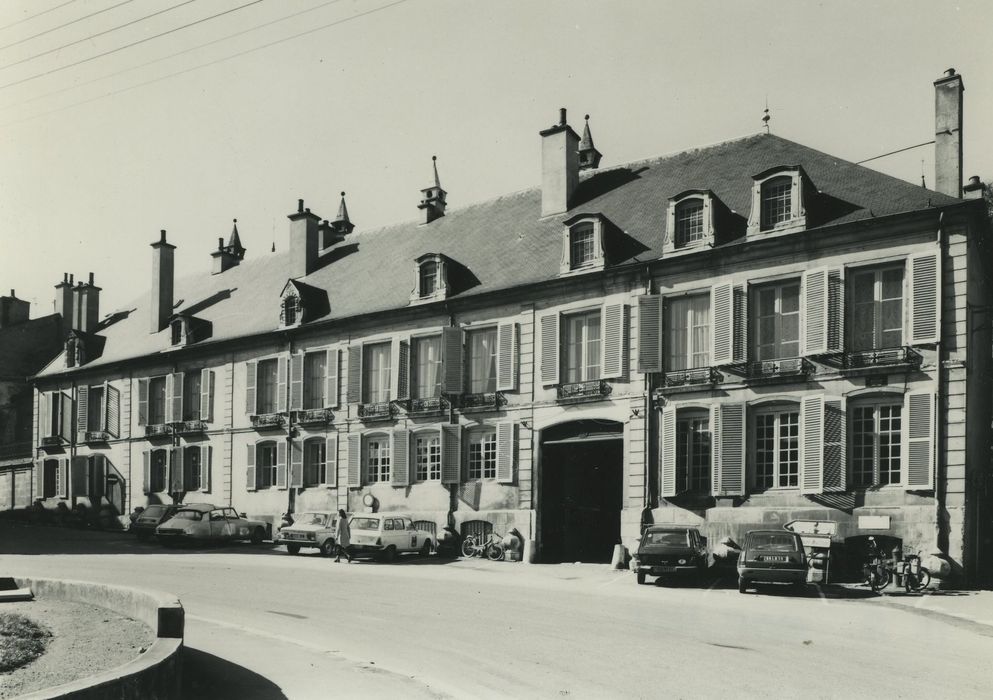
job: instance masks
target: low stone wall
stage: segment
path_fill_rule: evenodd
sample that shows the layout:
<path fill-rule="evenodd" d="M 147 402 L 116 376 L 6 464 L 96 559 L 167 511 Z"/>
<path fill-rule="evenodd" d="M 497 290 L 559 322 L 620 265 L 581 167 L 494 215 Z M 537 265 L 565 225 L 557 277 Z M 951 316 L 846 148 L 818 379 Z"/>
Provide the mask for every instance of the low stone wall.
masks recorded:
<path fill-rule="evenodd" d="M 182 657 L 184 626 L 184 610 L 180 601 L 174 596 L 159 592 L 70 580 L 14 577 L 18 587 L 29 587 L 37 598 L 49 598 L 84 602 L 109 609 L 145 623 L 156 632 L 157 639 L 146 652 L 128 664 L 85 678 L 23 696 L 23 700 L 47 700 L 61 698 L 80 700 L 177 700 L 181 695 Z"/>

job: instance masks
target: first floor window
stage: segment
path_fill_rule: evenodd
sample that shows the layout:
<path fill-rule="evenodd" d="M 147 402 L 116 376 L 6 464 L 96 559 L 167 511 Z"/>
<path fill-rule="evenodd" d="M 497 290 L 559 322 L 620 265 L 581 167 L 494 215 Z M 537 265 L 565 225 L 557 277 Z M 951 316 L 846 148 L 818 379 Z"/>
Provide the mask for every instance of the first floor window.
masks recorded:
<path fill-rule="evenodd" d="M 326 483 L 326 441 L 322 438 L 305 440 L 304 449 L 303 486 L 314 486 Z"/>
<path fill-rule="evenodd" d="M 277 413 L 278 361 L 275 357 L 267 360 L 259 361 L 257 365 L 257 413 L 263 415 Z"/>
<path fill-rule="evenodd" d="M 413 392 L 412 396 L 416 399 L 434 398 L 441 395 L 441 336 L 414 338 L 412 342 Z"/>
<path fill-rule="evenodd" d="M 436 481 L 441 479 L 441 460 L 440 437 L 436 435 L 417 436 L 415 440 L 416 476 L 417 481 Z"/>
<path fill-rule="evenodd" d="M 256 487 L 259 489 L 269 488 L 275 485 L 276 481 L 277 448 L 275 442 L 265 442 L 256 446 Z"/>
<path fill-rule="evenodd" d="M 875 403 L 854 406 L 851 410 L 851 464 L 853 485 L 857 487 L 877 486 L 901 483 L 901 450 L 902 404 Z"/>
<path fill-rule="evenodd" d="M 150 474 L 149 493 L 165 492 L 167 490 L 168 476 L 168 452 L 165 450 L 153 450 L 150 455 Z"/>
<path fill-rule="evenodd" d="M 200 420 L 201 388 L 201 371 L 191 371 L 185 373 L 183 379 L 183 384 L 182 409 L 183 413 L 182 420 L 189 421 Z"/>
<path fill-rule="evenodd" d="M 325 396 L 325 387 L 327 356 L 325 351 L 307 353 L 304 358 L 303 376 L 303 406 L 305 410 L 322 408 L 326 405 Z"/>
<path fill-rule="evenodd" d="M 202 486 L 201 457 L 201 447 L 197 445 L 185 447 L 183 456 L 184 484 L 186 491 L 195 491 L 200 490 Z"/>
<path fill-rule="evenodd" d="M 665 307 L 666 319 L 666 361 L 665 370 L 670 371 L 706 367 L 710 365 L 710 299 L 708 293 L 690 296 L 667 299 Z"/>
<path fill-rule="evenodd" d="M 850 287 L 850 342 L 852 350 L 859 351 L 897 347 L 902 344 L 903 314 L 903 265 L 852 271 Z"/>
<path fill-rule="evenodd" d="M 797 281 L 788 283 L 772 285 L 758 288 L 755 295 L 756 299 L 754 310 L 756 360 L 771 360 L 798 357 L 800 349 L 800 285 Z"/>
<path fill-rule="evenodd" d="M 496 477 L 496 432 L 484 432 L 470 436 L 468 459 L 468 479 L 491 479 Z"/>
<path fill-rule="evenodd" d="M 101 386 L 93 386 L 88 388 L 87 421 L 87 431 L 98 431 L 103 430 L 105 405 L 104 400 L 104 388 Z"/>
<path fill-rule="evenodd" d="M 148 382 L 148 408 L 147 423 L 151 425 L 165 424 L 166 385 L 166 378 L 162 376 L 150 378 Z"/>
<path fill-rule="evenodd" d="M 677 482 L 684 486 L 683 490 L 703 492 L 710 492 L 711 457 L 711 437 L 709 416 L 705 413 L 686 412 L 679 415 L 676 424 L 676 438 Z"/>
<path fill-rule="evenodd" d="M 799 483 L 799 412 L 791 410 L 762 411 L 755 416 L 754 429 L 754 448 L 755 484 L 758 489 L 798 487 Z"/>
<path fill-rule="evenodd" d="M 391 400 L 391 344 L 387 342 L 368 345 L 363 347 L 362 382 L 363 403 L 383 403 Z"/>
<path fill-rule="evenodd" d="M 601 351 L 601 327 L 600 310 L 565 317 L 564 322 L 565 383 L 575 383 L 600 379 Z"/>
<path fill-rule="evenodd" d="M 390 466 L 390 444 L 388 436 L 369 438 L 366 443 L 366 483 L 372 483 L 389 482 L 391 477 Z"/>
<path fill-rule="evenodd" d="M 497 328 L 487 328 L 469 331 L 467 335 L 468 354 L 469 356 L 467 365 L 469 393 L 474 394 L 492 393 L 496 391 Z"/>

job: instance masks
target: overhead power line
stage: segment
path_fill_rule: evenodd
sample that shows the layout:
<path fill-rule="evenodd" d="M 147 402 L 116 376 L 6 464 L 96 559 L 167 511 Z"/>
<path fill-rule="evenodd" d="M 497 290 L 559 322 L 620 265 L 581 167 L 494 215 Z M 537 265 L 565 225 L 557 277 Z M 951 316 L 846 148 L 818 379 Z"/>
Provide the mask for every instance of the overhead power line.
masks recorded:
<path fill-rule="evenodd" d="M 0 31 L 5 30 L 9 28 L 23 23 L 51 12 L 67 5 L 71 4 L 77 0 L 68 0 L 68 1 L 43 11 L 22 19 L 0 27 Z"/>
<path fill-rule="evenodd" d="M 45 35 L 63 28 L 70 26 L 79 22 L 109 11 L 134 1 L 132 0 L 124 0 L 117 4 L 94 12 L 66 23 L 60 25 L 0 47 L 0 50 L 6 49 Z"/>
<path fill-rule="evenodd" d="M 855 165 L 861 164 L 892 155 L 917 148 L 929 145 L 936 143 L 933 139 L 930 141 L 896 150 L 856 162 Z"/>
<path fill-rule="evenodd" d="M 61 51 L 62 50 L 127 27 L 131 26 L 186 5 L 196 2 L 196 0 L 184 0 L 184 1 L 172 6 L 112 28 L 99 32 L 63 45 L 28 57 L 6 65 L 0 66 L 0 70 L 2 70 L 25 63 L 32 60 Z"/>
<path fill-rule="evenodd" d="M 265 0 L 251 0 L 251 1 L 236 7 L 160 33 L 90 57 L 6 84 L 0 86 L 0 90 L 27 82 L 77 66 L 162 37 L 237 11 L 260 3 Z"/>

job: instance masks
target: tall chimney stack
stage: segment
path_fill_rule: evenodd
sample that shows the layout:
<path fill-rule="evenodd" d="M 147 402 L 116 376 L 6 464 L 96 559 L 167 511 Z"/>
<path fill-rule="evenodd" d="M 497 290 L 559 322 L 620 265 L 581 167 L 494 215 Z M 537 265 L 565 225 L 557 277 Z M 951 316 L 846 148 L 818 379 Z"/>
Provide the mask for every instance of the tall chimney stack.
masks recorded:
<path fill-rule="evenodd" d="M 86 333 L 90 333 L 95 332 L 99 319 L 99 292 L 102 290 L 94 284 L 94 274 L 90 271 L 88 282 L 80 285 L 78 297 L 77 301 L 79 305 L 78 312 L 78 316 L 80 323 L 78 329 Z"/>
<path fill-rule="evenodd" d="M 84 305 L 83 303 L 84 285 L 80 280 L 72 290 L 72 328 L 76 330 L 82 330 L 85 324 L 82 312 Z"/>
<path fill-rule="evenodd" d="M 63 327 L 66 332 L 73 327 L 73 281 L 71 277 L 68 273 L 64 273 L 63 280 L 55 286 L 56 291 L 55 302 L 55 312 L 62 317 Z"/>
<path fill-rule="evenodd" d="M 935 190 L 958 199 L 962 194 L 963 160 L 962 134 L 963 124 L 963 96 L 964 88 L 961 76 L 957 75 L 954 68 L 949 68 L 943 76 L 934 82 L 935 90 Z"/>
<path fill-rule="evenodd" d="M 320 250 L 321 236 L 320 217 L 304 207 L 304 200 L 299 199 L 297 211 L 289 215 L 290 225 L 290 275 L 294 278 L 304 277 L 317 269 Z"/>
<path fill-rule="evenodd" d="M 30 312 L 30 302 L 16 298 L 15 289 L 11 289 L 9 297 L 5 296 L 0 296 L 0 328 L 5 328 L 29 320 Z"/>
<path fill-rule="evenodd" d="M 581 139 L 566 122 L 566 109 L 561 107 L 559 124 L 539 132 L 542 139 L 542 166 L 541 217 L 567 212 L 579 182 L 579 159 L 578 148 Z"/>
<path fill-rule="evenodd" d="M 153 248 L 152 265 L 152 283 L 150 303 L 151 311 L 151 322 L 150 333 L 157 333 L 165 328 L 172 313 L 174 289 L 174 254 L 175 246 L 167 242 L 165 229 L 160 231 L 160 240 L 149 244 Z"/>

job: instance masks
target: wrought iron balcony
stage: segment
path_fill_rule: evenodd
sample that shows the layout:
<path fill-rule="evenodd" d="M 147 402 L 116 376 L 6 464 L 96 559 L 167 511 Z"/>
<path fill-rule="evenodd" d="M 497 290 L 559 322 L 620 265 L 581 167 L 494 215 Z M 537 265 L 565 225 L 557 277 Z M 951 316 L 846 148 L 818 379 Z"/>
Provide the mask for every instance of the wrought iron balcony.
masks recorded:
<path fill-rule="evenodd" d="M 723 375 L 713 367 L 701 367 L 697 368 L 670 371 L 666 372 L 664 377 L 666 387 L 672 387 L 702 384 L 715 384 L 723 381 Z"/>
<path fill-rule="evenodd" d="M 164 437 L 172 434 L 172 426 L 168 424 L 149 424 L 145 426 L 145 437 Z"/>
<path fill-rule="evenodd" d="M 901 347 L 854 351 L 848 351 L 844 353 L 843 364 L 844 369 L 858 369 L 907 365 L 919 368 L 923 360 L 922 355 L 909 346 L 899 346 Z"/>
<path fill-rule="evenodd" d="M 58 447 L 63 445 L 67 442 L 62 436 L 56 435 L 54 436 L 46 436 L 41 438 L 40 445 L 43 447 Z"/>
<path fill-rule="evenodd" d="M 26 441 L 21 441 L 4 444 L 0 444 L 0 459 L 14 459 L 23 457 L 29 459 L 32 457 L 32 449 L 31 440 Z M 55 444 L 61 444 L 61 440 L 57 438 L 60 442 Z"/>
<path fill-rule="evenodd" d="M 772 360 L 763 360 L 747 363 L 746 376 L 750 379 L 763 379 L 785 377 L 804 376 L 812 374 L 815 370 L 815 366 L 809 361 L 804 358 L 797 357 Z"/>
<path fill-rule="evenodd" d="M 84 443 L 93 443 L 106 442 L 109 438 L 109 433 L 105 431 L 86 431 L 84 434 Z"/>
<path fill-rule="evenodd" d="M 371 403 L 359 404 L 358 409 L 358 415 L 360 419 L 368 421 L 385 420 L 390 420 L 394 418 L 396 410 L 392 402 L 381 402 L 377 403 Z"/>
<path fill-rule="evenodd" d="M 557 387 L 557 398 L 560 403 L 575 403 L 600 400 L 607 396 L 611 393 L 611 386 L 605 380 L 594 380 L 583 382 L 562 384 Z"/>
<path fill-rule="evenodd" d="M 284 427 L 287 417 L 279 413 L 268 413 L 266 414 L 251 415 L 251 420 L 254 429 L 276 429 Z"/>
<path fill-rule="evenodd" d="M 451 403 L 446 396 L 437 396 L 439 397 L 421 398 L 414 398 L 406 400 L 393 402 L 396 405 L 404 409 L 408 414 L 419 415 L 438 415 L 447 412 L 451 407 Z"/>
<path fill-rule="evenodd" d="M 506 400 L 501 392 L 489 392 L 485 393 L 465 394 L 461 396 L 460 404 L 460 408 L 464 410 L 495 410 L 506 404 Z"/>
<path fill-rule="evenodd" d="M 334 422 L 334 415 L 331 410 L 322 408 L 316 409 L 308 409 L 295 412 L 295 422 L 300 425 L 326 425 Z"/>
<path fill-rule="evenodd" d="M 206 424 L 200 420 L 189 420 L 174 424 L 174 431 L 179 434 L 194 434 L 206 432 Z"/>

